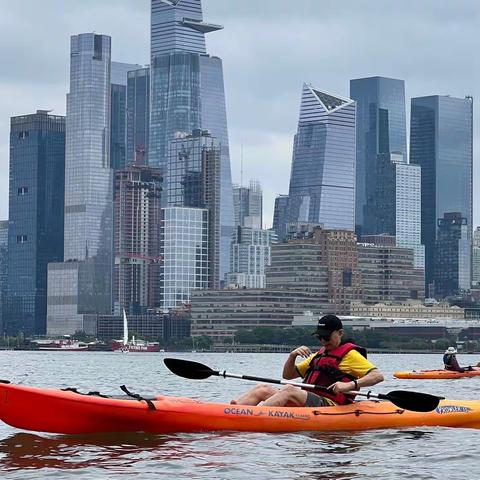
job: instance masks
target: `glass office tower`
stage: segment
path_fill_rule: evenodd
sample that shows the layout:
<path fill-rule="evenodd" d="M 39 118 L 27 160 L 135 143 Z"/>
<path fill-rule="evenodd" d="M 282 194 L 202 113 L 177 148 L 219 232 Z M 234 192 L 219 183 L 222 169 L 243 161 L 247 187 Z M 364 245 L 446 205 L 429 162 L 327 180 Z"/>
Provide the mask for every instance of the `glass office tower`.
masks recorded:
<path fill-rule="evenodd" d="M 273 220 L 272 228 L 275 232 L 277 236 L 278 242 L 283 242 L 286 237 L 287 226 L 288 208 L 289 199 L 288 195 L 280 194 L 275 198 Z"/>
<path fill-rule="evenodd" d="M 211 57 L 206 52 L 204 34 L 222 29 L 222 26 L 203 22 L 201 0 L 151 0 L 151 102 L 148 165 L 167 167 L 169 142 L 180 132 L 190 133 L 197 129 L 207 130 L 220 141 L 221 149 L 221 201 L 220 222 L 221 226 L 220 257 L 220 276 L 222 280 L 229 269 L 231 236 L 233 232 L 234 221 L 233 202 L 222 61 L 217 57 Z"/>
<path fill-rule="evenodd" d="M 444 215 L 456 213 L 467 224 L 466 233 L 469 244 L 472 238 L 472 176 L 473 154 L 472 132 L 473 100 L 469 97 L 463 99 L 446 96 L 429 96 L 411 99 L 411 107 L 410 162 L 422 166 L 422 204 L 421 208 L 422 242 L 425 246 L 426 280 L 427 291 L 431 297 L 436 294 L 435 261 L 438 256 L 436 252 L 440 225 L 447 229 L 448 219 Z M 471 247 L 463 251 L 463 258 L 458 261 L 458 285 L 448 294 L 453 294 L 460 290 L 470 289 L 471 269 Z M 441 295 L 446 294 L 443 289 Z"/>
<path fill-rule="evenodd" d="M 260 182 L 257 180 L 250 180 L 249 187 L 245 187 L 240 185 L 233 185 L 234 212 L 235 218 L 235 226 L 249 227 L 256 229 L 261 229 L 263 225 L 263 194 Z"/>
<path fill-rule="evenodd" d="M 421 169 L 419 165 L 412 164 L 408 164 L 403 156 L 392 154 L 391 157 L 392 166 L 394 170 L 395 183 L 389 194 L 390 198 L 394 193 L 395 205 L 395 230 L 396 246 L 413 249 L 414 254 L 414 267 L 424 271 L 425 267 L 425 247 L 421 242 Z M 395 164 L 396 156 L 400 160 Z"/>
<path fill-rule="evenodd" d="M 112 297 L 111 299 L 113 234 L 113 172 L 110 165 L 110 106 L 111 94 L 110 67 L 111 39 L 107 36 L 90 33 L 71 36 L 70 91 L 67 96 L 65 187 L 64 263 L 49 264 L 47 330 L 48 334 L 71 334 L 78 330 L 90 332 L 94 315 L 111 313 Z"/>
<path fill-rule="evenodd" d="M 407 162 L 406 126 L 404 81 L 400 80 L 381 77 L 371 77 L 369 78 L 355 79 L 350 81 L 350 97 L 357 103 L 357 155 L 356 174 L 355 227 L 357 236 L 371 234 L 388 233 L 394 235 L 394 231 L 385 231 L 384 225 L 377 223 L 378 214 L 382 209 L 382 199 L 378 197 L 379 193 L 377 187 L 379 183 L 385 183 L 385 179 L 378 178 L 385 169 L 383 164 L 390 160 L 388 156 L 392 154 L 401 155 Z M 390 218 L 390 225 L 395 226 L 395 218 Z"/>
<path fill-rule="evenodd" d="M 130 64 L 118 62 L 111 62 L 111 123 L 110 156 L 110 162 L 113 169 L 115 170 L 123 168 L 127 165 L 126 160 L 126 114 L 127 76 L 128 72 L 142 67 L 137 64 Z"/>
<path fill-rule="evenodd" d="M 148 159 L 148 150 L 150 117 L 150 68 L 148 67 L 129 72 L 127 77 L 126 134 L 126 164 L 140 166 L 147 165 Z"/>
<path fill-rule="evenodd" d="M 38 111 L 34 114 L 15 117 L 11 118 L 10 149 L 9 221 L 8 272 L 8 318 L 5 323 L 5 332 L 10 335 L 17 335 L 20 331 L 26 335 L 46 333 L 47 298 L 47 268 L 48 262 L 62 261 L 64 246 L 64 184 L 65 162 L 65 116 L 49 115 L 47 111 Z"/>
<path fill-rule="evenodd" d="M 441 298 L 459 293 L 462 290 L 470 290 L 470 272 L 469 267 L 471 244 L 471 235 L 469 239 L 468 231 L 470 228 L 466 218 L 463 218 L 459 212 L 450 212 L 444 214 L 443 218 L 438 220 L 437 225 L 437 234 L 434 271 L 435 291 L 435 295 Z"/>
<path fill-rule="evenodd" d="M 170 141 L 170 151 L 169 166 L 167 174 L 167 202 L 168 206 L 186 207 L 204 209 L 208 209 L 208 258 L 209 288 L 220 288 L 220 274 L 219 270 L 221 230 L 220 225 L 220 188 L 221 152 L 218 140 L 210 135 L 207 131 L 196 130 L 190 135 Z M 185 274 L 191 276 L 195 274 L 192 264 L 188 261 L 181 268 L 182 262 L 180 257 L 177 264 Z M 167 283 L 169 274 L 166 268 L 165 277 Z M 165 245 L 165 255 L 169 254 L 168 249 Z"/>
<path fill-rule="evenodd" d="M 421 168 L 408 162 L 406 141 L 405 97 L 403 80 L 378 77 L 350 80 L 351 96 L 357 103 L 357 153 L 356 204 L 356 235 L 391 235 L 396 237 L 396 246 L 414 249 L 415 268 L 424 269 L 424 247 L 421 243 L 420 200 L 420 188 Z"/>
<path fill-rule="evenodd" d="M 295 137 L 290 182 L 288 223 L 301 222 L 321 224 L 327 229 L 354 229 L 355 197 L 355 101 L 324 93 L 304 83 L 297 134 Z"/>
<path fill-rule="evenodd" d="M 209 215 L 208 209 L 180 207 L 169 207 L 162 209 L 161 228 L 161 254 L 164 262 L 160 281 L 161 289 L 162 308 L 167 309 L 178 307 L 189 303 L 192 290 L 199 289 L 207 289 L 209 284 L 208 231 Z"/>

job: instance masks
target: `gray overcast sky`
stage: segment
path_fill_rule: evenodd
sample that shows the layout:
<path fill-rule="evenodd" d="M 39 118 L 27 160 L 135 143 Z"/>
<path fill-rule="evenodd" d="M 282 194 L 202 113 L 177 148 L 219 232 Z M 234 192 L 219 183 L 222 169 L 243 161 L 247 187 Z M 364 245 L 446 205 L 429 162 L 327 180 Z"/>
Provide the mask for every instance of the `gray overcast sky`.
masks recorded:
<path fill-rule="evenodd" d="M 270 227 L 275 194 L 288 192 L 292 144 L 297 121 L 302 83 L 306 81 L 328 92 L 349 96 L 349 79 L 377 75 L 405 79 L 408 108 L 410 97 L 437 94 L 457 96 L 473 95 L 475 115 L 479 120 L 480 76 L 479 46 L 480 0 L 203 0 L 204 19 L 210 22 L 224 24 L 225 30 L 207 35 L 207 51 L 224 59 L 224 67 L 233 181 L 240 182 L 240 160 L 243 143 L 243 183 L 257 177 L 264 188 L 265 224 Z M 33 113 L 37 109 L 53 109 L 56 114 L 64 114 L 69 72 L 69 35 L 93 31 L 112 36 L 112 54 L 115 61 L 144 64 L 149 62 L 149 34 L 150 0 L 25 0 L 19 2 L 0 0 L 0 220 L 8 218 L 8 170 L 9 120 L 11 116 Z M 474 225 L 480 225 L 480 174 L 478 148 L 480 134 L 477 120 L 474 125 Z"/>

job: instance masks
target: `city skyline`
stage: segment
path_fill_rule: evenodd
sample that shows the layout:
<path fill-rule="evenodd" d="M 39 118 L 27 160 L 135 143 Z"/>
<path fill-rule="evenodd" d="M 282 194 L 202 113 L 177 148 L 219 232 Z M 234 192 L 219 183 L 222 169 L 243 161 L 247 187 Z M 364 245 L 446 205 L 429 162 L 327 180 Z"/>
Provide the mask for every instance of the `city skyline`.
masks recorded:
<path fill-rule="evenodd" d="M 223 25 L 226 29 L 206 38 L 208 53 L 223 58 L 226 92 L 233 182 L 240 183 L 240 159 L 243 155 L 243 179 L 258 178 L 264 191 L 265 225 L 271 226 L 275 194 L 287 193 L 294 135 L 298 116 L 298 90 L 305 81 L 348 98 L 349 79 L 377 75 L 405 79 L 408 120 L 410 98 L 428 95 L 474 96 L 474 114 L 478 119 L 479 64 L 468 54 L 479 42 L 473 31 L 480 17 L 480 4 L 473 0 L 438 2 L 426 1 L 418 5 L 412 0 L 398 4 L 391 1 L 388 9 L 380 8 L 380 2 L 341 2 L 302 0 L 295 2 L 265 0 L 260 6 L 250 0 L 226 3 L 222 0 L 203 0 L 204 17 L 214 23 Z M 10 117 L 33 113 L 38 109 L 52 109 L 55 115 L 65 114 L 65 95 L 68 91 L 69 35 L 92 31 L 112 36 L 112 60 L 119 62 L 149 64 L 150 1 L 117 0 L 87 1 L 72 8 L 57 0 L 45 0 L 41 6 L 29 0 L 21 7 L 10 3 L 4 8 L 1 34 L 5 50 L 0 50 L 3 64 L 10 66 L 0 77 L 0 87 L 3 93 L 0 108 L 0 221 L 8 218 L 8 129 Z M 475 148 L 479 138 L 474 118 L 474 227 L 480 223 L 480 209 L 475 208 L 480 196 L 480 172 L 476 167 L 479 157 Z M 377 25 L 364 34 L 365 22 Z M 14 37 L 22 40 L 12 44 L 5 39 Z M 47 22 L 56 24 L 54 29 L 44 29 Z M 42 43 L 34 42 L 41 29 Z M 278 50 L 286 54 L 279 57 Z"/>
<path fill-rule="evenodd" d="M 326 228 L 354 230 L 355 220 L 355 183 L 356 163 L 355 159 L 356 143 L 356 106 L 353 100 L 337 96 L 307 84 L 303 84 L 298 130 L 295 136 L 290 179 L 287 222 L 319 223 Z"/>

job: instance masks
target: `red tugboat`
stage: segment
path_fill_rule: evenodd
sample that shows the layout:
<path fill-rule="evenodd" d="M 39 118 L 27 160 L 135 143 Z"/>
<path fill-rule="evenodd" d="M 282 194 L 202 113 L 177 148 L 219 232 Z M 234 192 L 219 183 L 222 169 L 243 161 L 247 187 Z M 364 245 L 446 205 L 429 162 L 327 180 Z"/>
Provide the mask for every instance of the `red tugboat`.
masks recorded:
<path fill-rule="evenodd" d="M 111 346 L 113 351 L 117 351 L 125 353 L 132 352 L 160 352 L 160 346 L 159 342 L 149 342 L 141 340 L 136 340 L 134 336 L 129 341 L 128 330 L 128 323 L 126 314 L 124 309 L 123 312 L 123 323 L 124 335 L 122 340 L 113 340 Z"/>

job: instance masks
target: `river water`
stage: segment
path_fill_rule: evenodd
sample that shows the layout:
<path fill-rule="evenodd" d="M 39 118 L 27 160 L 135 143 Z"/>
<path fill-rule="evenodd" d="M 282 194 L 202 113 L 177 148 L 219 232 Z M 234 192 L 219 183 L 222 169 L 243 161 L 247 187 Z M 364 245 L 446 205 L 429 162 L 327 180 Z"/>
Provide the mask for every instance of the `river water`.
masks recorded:
<path fill-rule="evenodd" d="M 430 427 L 357 432 L 273 434 L 249 433 L 213 433 L 158 435 L 137 434 L 100 436 L 70 436 L 20 431 L 0 422 L 0 478 L 17 479 L 70 478 L 93 479 L 141 478 L 240 479 L 332 479 L 340 480 L 361 479 L 480 479 L 480 430 Z M 146 395 L 165 394 L 226 402 L 254 384 L 243 380 L 214 377 L 204 380 L 188 380 L 177 377 L 167 370 L 162 361 L 165 356 L 195 360 L 216 369 L 234 373 L 279 378 L 286 354 L 262 354 L 156 353 L 122 354 L 106 352 L 29 352 L 2 351 L 0 355 L 0 378 L 27 385 L 59 388 L 76 387 L 83 391 L 98 390 L 106 394 L 120 394 L 119 385 L 125 384 L 132 391 Z M 386 392 L 396 389 L 407 389 L 442 395 L 448 398 L 479 399 L 480 377 L 456 380 L 397 380 L 391 375 L 395 370 L 439 368 L 443 355 L 397 355 L 379 354 L 369 356 L 385 375 L 385 382 L 375 387 L 374 392 Z M 480 361 L 480 355 L 458 355 L 461 365 L 474 364 Z"/>

